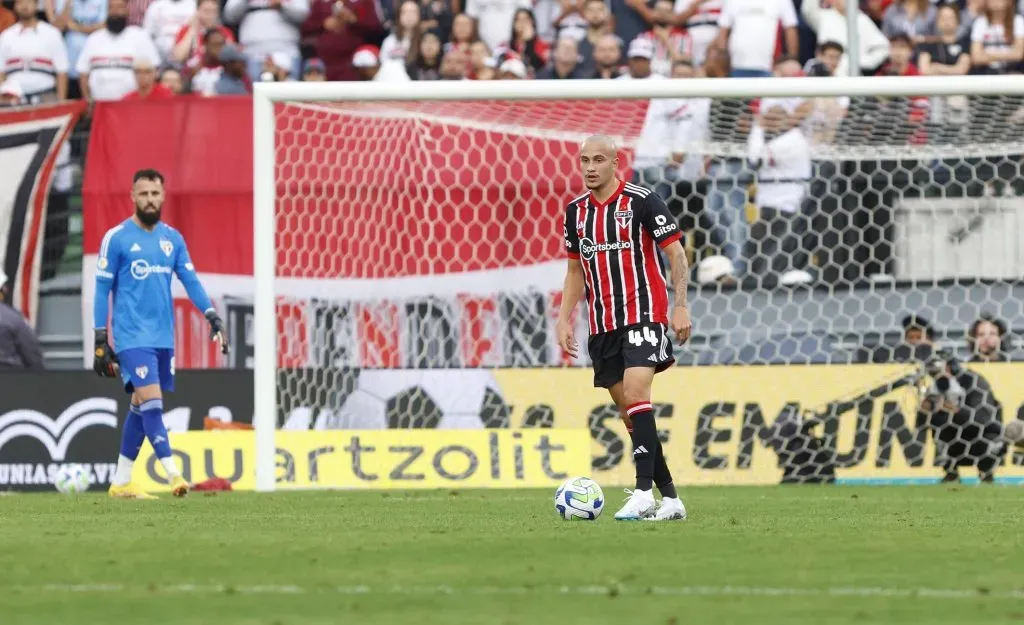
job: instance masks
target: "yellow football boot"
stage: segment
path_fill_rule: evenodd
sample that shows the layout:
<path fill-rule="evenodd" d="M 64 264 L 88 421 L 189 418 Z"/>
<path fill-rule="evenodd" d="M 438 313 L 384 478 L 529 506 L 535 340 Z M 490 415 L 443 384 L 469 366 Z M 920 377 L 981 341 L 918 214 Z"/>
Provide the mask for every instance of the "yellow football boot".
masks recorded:
<path fill-rule="evenodd" d="M 121 486 L 112 485 L 108 492 L 110 497 L 114 498 L 131 499 L 157 499 L 157 497 L 146 492 L 134 483 L 130 482 Z"/>
<path fill-rule="evenodd" d="M 172 494 L 176 497 L 183 497 L 189 493 L 190 489 L 189 483 L 180 476 L 172 477 Z"/>

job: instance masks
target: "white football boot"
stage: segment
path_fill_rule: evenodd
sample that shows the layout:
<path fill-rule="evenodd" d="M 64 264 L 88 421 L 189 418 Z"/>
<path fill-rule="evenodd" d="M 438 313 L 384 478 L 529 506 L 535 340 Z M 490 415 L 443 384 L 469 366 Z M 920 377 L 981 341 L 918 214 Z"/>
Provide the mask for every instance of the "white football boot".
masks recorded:
<path fill-rule="evenodd" d="M 617 520 L 641 520 L 655 515 L 656 503 L 653 494 L 653 490 L 634 490 L 624 489 L 630 496 L 622 507 L 613 517 Z"/>
<path fill-rule="evenodd" d="M 680 498 L 666 498 L 662 499 L 661 503 L 654 515 L 646 518 L 643 520 L 651 521 L 684 520 L 687 518 L 687 513 L 684 505 Z"/>

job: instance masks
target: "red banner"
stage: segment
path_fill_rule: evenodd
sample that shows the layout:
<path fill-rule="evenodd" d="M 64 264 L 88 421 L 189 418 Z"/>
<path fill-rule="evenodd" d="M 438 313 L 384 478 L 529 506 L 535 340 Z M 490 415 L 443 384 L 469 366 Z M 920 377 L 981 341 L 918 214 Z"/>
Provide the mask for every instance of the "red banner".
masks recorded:
<path fill-rule="evenodd" d="M 550 297 L 560 289 L 563 252 L 562 225 L 565 202 L 582 191 L 578 170 L 578 141 L 596 130 L 633 138 L 643 123 L 647 102 L 590 102 L 362 103 L 278 106 L 276 140 L 277 222 L 277 269 L 281 295 L 289 299 L 277 308 L 282 366 L 344 365 L 386 367 L 414 366 L 418 351 L 436 352 L 425 337 L 439 330 L 458 338 L 455 350 L 439 352 L 459 366 L 505 366 L 525 340 L 507 333 L 508 315 L 536 315 L 542 331 L 548 332 Z M 250 99 L 225 97 L 99 104 L 96 109 L 84 183 L 85 253 L 95 254 L 105 231 L 133 213 L 129 184 L 135 170 L 149 166 L 161 170 L 168 182 L 163 218 L 182 232 L 196 265 L 216 301 L 251 300 L 252 243 L 252 107 Z M 216 356 L 201 343 L 202 324 L 183 307 L 178 309 L 178 366 L 210 366 Z M 524 342 L 551 359 L 550 341 L 542 337 Z M 501 302 L 506 293 L 543 298 L 539 303 Z M 411 302 L 439 297 L 442 305 Z M 330 338 L 321 326 L 331 314 Z M 92 281 L 92 267 L 87 261 L 86 282 Z"/>

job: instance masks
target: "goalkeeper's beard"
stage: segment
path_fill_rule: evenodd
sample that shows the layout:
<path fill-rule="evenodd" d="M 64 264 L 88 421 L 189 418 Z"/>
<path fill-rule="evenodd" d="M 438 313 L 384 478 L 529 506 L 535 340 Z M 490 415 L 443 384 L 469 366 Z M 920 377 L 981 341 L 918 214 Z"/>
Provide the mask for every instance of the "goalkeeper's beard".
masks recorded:
<path fill-rule="evenodd" d="M 159 222 L 161 217 L 161 208 L 156 208 L 155 212 L 148 212 L 142 209 L 153 206 L 154 205 L 146 205 L 143 207 L 136 206 L 136 216 L 145 226 L 153 226 Z"/>

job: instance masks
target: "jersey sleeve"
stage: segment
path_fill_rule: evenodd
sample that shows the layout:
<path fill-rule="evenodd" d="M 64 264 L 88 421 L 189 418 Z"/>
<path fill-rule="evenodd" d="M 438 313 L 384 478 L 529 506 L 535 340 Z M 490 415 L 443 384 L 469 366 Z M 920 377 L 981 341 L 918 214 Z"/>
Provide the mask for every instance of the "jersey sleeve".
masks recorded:
<path fill-rule="evenodd" d="M 114 284 L 115 279 L 121 263 L 121 255 L 119 241 L 117 234 L 121 227 L 108 230 L 102 241 L 97 259 L 94 304 L 94 322 L 93 327 L 97 329 L 106 328 L 109 314 L 109 296 Z"/>
<path fill-rule="evenodd" d="M 682 234 L 676 221 L 672 216 L 662 198 L 656 193 L 652 192 L 642 201 L 640 215 L 642 226 L 655 240 L 660 247 L 664 248 L 672 243 L 681 239 Z"/>
<path fill-rule="evenodd" d="M 567 251 L 567 256 L 571 259 L 579 260 L 580 256 L 580 245 L 578 233 L 576 229 L 576 213 L 577 209 L 574 205 L 570 205 L 565 211 L 564 232 L 564 238 Z"/>
<path fill-rule="evenodd" d="M 211 300 L 198 278 L 184 239 L 179 233 L 177 237 L 174 271 L 196 308 L 205 313 L 214 310 Z"/>

